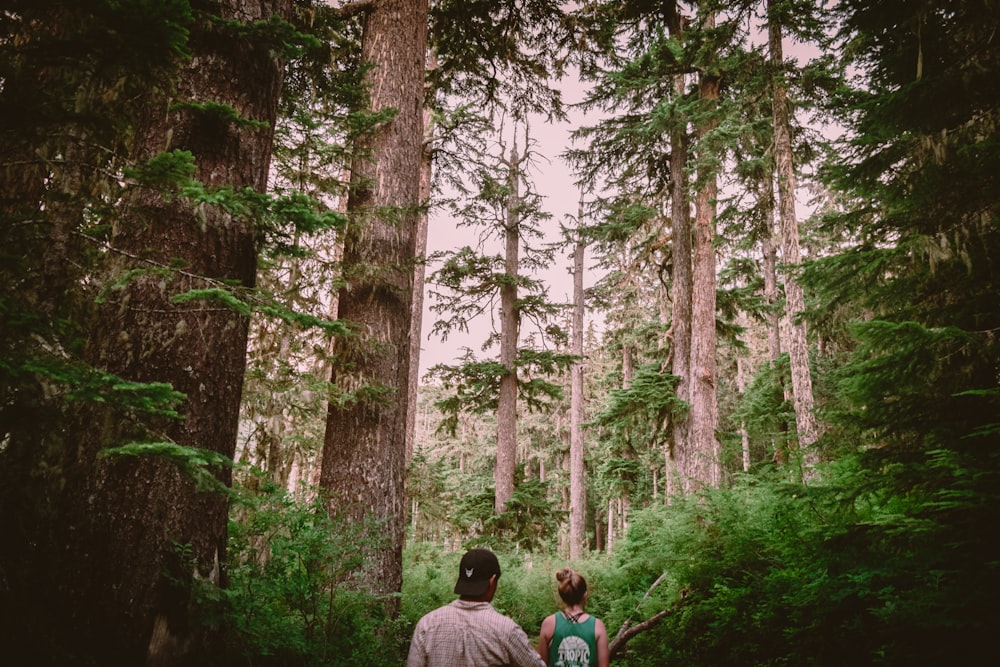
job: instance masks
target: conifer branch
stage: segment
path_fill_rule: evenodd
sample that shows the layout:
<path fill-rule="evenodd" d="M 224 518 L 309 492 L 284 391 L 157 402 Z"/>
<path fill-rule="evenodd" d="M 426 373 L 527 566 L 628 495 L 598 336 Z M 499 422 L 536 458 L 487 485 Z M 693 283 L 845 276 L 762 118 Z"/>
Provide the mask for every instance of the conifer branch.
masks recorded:
<path fill-rule="evenodd" d="M 349 18 L 354 16 L 372 11 L 377 0 L 353 0 L 335 9 L 336 14 L 343 18 Z"/>

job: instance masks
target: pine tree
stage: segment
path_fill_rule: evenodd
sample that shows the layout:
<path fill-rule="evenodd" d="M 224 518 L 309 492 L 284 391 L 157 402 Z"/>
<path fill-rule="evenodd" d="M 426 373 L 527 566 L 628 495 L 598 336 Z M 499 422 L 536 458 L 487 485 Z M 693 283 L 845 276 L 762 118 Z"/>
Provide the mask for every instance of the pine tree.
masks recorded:
<path fill-rule="evenodd" d="M 442 266 L 432 274 L 434 311 L 450 315 L 434 324 L 433 332 L 445 338 L 453 331 L 467 329 L 470 320 L 484 313 L 501 323 L 483 344 L 484 351 L 497 345 L 497 361 L 480 361 L 470 353 L 457 365 L 438 365 L 430 371 L 454 392 L 443 405 L 447 428 L 453 429 L 461 412 L 497 411 L 497 457 L 495 469 L 495 506 L 499 514 L 514 492 L 517 451 L 517 404 L 522 399 L 528 409 L 539 409 L 548 401 L 561 397 L 561 388 L 546 379 L 569 366 L 570 355 L 548 352 L 540 344 L 528 345 L 527 334 L 558 338 L 564 336 L 559 328 L 548 324 L 559 308 L 548 300 L 543 284 L 531 274 L 552 262 L 553 249 L 536 245 L 542 234 L 540 224 L 550 216 L 540 208 L 540 196 L 532 189 L 528 174 L 533 154 L 528 136 L 515 138 L 509 150 L 501 143 L 493 159 L 471 157 L 489 153 L 484 147 L 469 153 L 465 164 L 471 173 L 464 200 L 455 203 L 456 214 L 462 225 L 478 228 L 482 239 L 495 241 L 497 253 L 489 256 L 467 246 L 439 258 Z M 524 335 L 522 322 L 533 326 Z"/>
<path fill-rule="evenodd" d="M 326 387 L 331 372 L 327 353 L 336 330 L 336 292 L 342 278 L 339 269 L 346 210 L 347 186 L 345 175 L 350 157 L 350 139 L 380 120 L 358 111 L 364 98 L 357 42 L 358 23 L 331 8 L 313 10 L 300 30 L 309 32 L 309 42 L 301 57 L 287 62 L 277 126 L 270 191 L 282 201 L 281 212 L 270 220 L 261 249 L 257 290 L 275 305 L 268 313 L 256 312 L 251 323 L 248 363 L 241 410 L 241 440 L 238 459 L 268 473 L 272 482 L 297 495 L 318 481 L 326 407 Z M 260 479 L 249 475 L 244 482 L 256 486 Z M 325 319 L 329 324 L 314 326 Z"/>
<path fill-rule="evenodd" d="M 78 260 L 84 256 L 56 239 L 51 257 L 80 272 L 68 290 L 46 284 L 47 295 L 84 305 L 97 294 L 98 306 L 85 317 L 67 312 L 69 328 L 87 325 L 87 347 L 67 338 L 53 359 L 72 373 L 50 374 L 56 365 L 31 363 L 59 385 L 51 433 L 63 433 L 57 441 L 45 436 L 49 425 L 12 429 L 6 475 L 32 438 L 48 439 L 55 457 L 34 451 L 36 469 L 56 470 L 31 538 L 16 530 L 18 549 L 43 548 L 48 555 L 34 564 L 29 557 L 5 569 L 20 581 L 52 584 L 11 596 L 26 608 L 11 625 L 22 644 L 42 637 L 35 654 L 60 662 L 206 662 L 216 639 L 196 622 L 191 599 L 198 580 L 212 589 L 224 583 L 229 467 L 234 452 L 250 295 L 256 269 L 257 215 L 262 212 L 283 58 L 297 38 L 287 22 L 290 2 L 200 4 L 138 3 L 46 4 L 41 13 L 10 13 L 4 18 L 47 27 L 38 43 L 11 41 L 17 91 L 34 67 L 49 73 L 39 81 L 61 100 L 77 98 L 71 112 L 43 102 L 51 120 L 77 117 L 62 134 L 75 145 L 58 150 L 71 169 L 46 176 L 57 205 L 36 201 L 36 191 L 21 191 L 20 210 L 51 211 L 59 220 L 52 230 L 59 239 L 89 240 L 101 249 L 99 269 Z M 34 251 L 20 239 L 14 248 L 30 257 Z M 43 133 L 47 122 L 41 113 L 32 120 Z M 5 85 L 5 102 L 21 103 Z M 23 567 L 44 568 L 44 577 L 35 576 Z"/>
<path fill-rule="evenodd" d="M 784 18 L 773 0 L 768 0 L 768 44 L 771 64 L 775 71 L 771 86 L 775 145 L 774 149 L 778 184 L 779 216 L 781 234 L 782 262 L 787 266 L 784 285 L 788 331 L 788 344 L 798 440 L 803 466 L 808 476 L 818 460 L 814 446 L 818 436 L 818 427 L 815 414 L 806 326 L 800 319 L 804 306 L 803 289 L 790 269 L 800 263 L 798 220 L 796 214 L 796 178 L 792 152 L 790 111 L 784 73 L 782 41 Z"/>
<path fill-rule="evenodd" d="M 528 136 L 532 113 L 548 119 L 562 115 L 560 95 L 549 79 L 559 74 L 563 11 L 558 3 L 547 0 L 523 0 L 507 3 L 476 2 L 440 2 L 433 7 L 431 32 L 436 65 L 429 80 L 442 117 L 440 142 L 435 154 L 435 179 L 465 201 L 452 207 L 465 226 L 477 215 L 483 220 L 483 237 L 502 236 L 503 256 L 501 264 L 492 266 L 497 257 L 464 247 L 442 261 L 431 282 L 440 281 L 442 289 L 431 293 L 441 299 L 431 310 L 442 313 L 453 306 L 457 312 L 434 325 L 431 334 L 446 337 L 451 331 L 466 329 L 475 312 L 489 312 L 492 307 L 476 300 L 498 297 L 500 325 L 482 349 L 498 344 L 498 363 L 477 361 L 470 353 L 459 365 L 442 365 L 431 371 L 456 391 L 446 402 L 446 428 L 454 428 L 460 411 L 498 409 L 497 454 L 495 473 L 495 507 L 499 513 L 514 492 L 517 457 L 517 420 L 519 399 L 532 410 L 559 391 L 545 377 L 567 366 L 566 355 L 561 358 L 540 349 L 521 348 L 522 323 L 537 318 L 542 321 L 555 311 L 536 280 L 528 276 L 551 251 L 528 247 L 525 242 L 536 235 L 541 212 L 526 171 L 535 157 Z M 523 144 L 493 128 L 507 126 L 507 118 L 512 119 L 514 136 L 524 131 Z M 486 148 L 497 140 L 503 146 L 498 154 Z"/>
<path fill-rule="evenodd" d="M 861 80 L 835 102 L 850 105 L 850 128 L 831 174 L 849 212 L 829 218 L 828 234 L 851 241 L 844 249 L 814 264 L 805 277 L 821 297 L 820 312 L 856 312 L 851 329 L 859 344 L 838 374 L 837 425 L 861 461 L 858 483 L 863 499 L 877 499 L 888 515 L 882 523 L 860 533 L 853 549 L 877 554 L 880 567 L 872 571 L 859 564 L 873 590 L 890 584 L 896 592 L 887 628 L 904 627 L 879 647 L 879 658 L 899 664 L 947 660 L 958 644 L 970 655 L 989 653 L 996 632 L 998 572 L 989 536 L 997 521 L 1000 464 L 997 420 L 1000 308 L 995 257 L 1000 247 L 998 208 L 998 89 L 993 83 L 1000 69 L 993 29 L 1000 17 L 992 3 L 871 4 L 849 1 L 840 4 L 843 27 L 840 37 Z"/>
<path fill-rule="evenodd" d="M 171 94 L 151 98 L 137 133 L 132 157 L 140 164 L 157 165 L 166 146 L 174 157 L 187 150 L 192 157 L 192 175 L 206 190 L 205 200 L 196 205 L 149 187 L 134 188 L 123 198 L 122 220 L 110 237 L 105 295 L 90 342 L 88 357 L 98 366 L 131 381 L 168 383 L 187 397 L 180 409 L 185 418 L 156 425 L 154 438 L 204 451 L 208 461 L 230 460 L 234 457 L 249 319 L 244 309 L 224 307 L 230 291 L 255 286 L 257 225 L 246 202 L 212 204 L 210 193 L 265 192 L 283 67 L 277 60 L 287 24 L 278 22 L 290 14 L 290 2 L 233 2 L 213 5 L 214 14 L 201 14 L 192 31 L 193 58 L 179 75 Z M 221 494 L 205 494 L 168 462 L 152 457 L 127 458 L 96 466 L 81 491 L 87 516 L 77 518 L 79 570 L 71 569 L 90 587 L 76 604 L 93 604 L 94 641 L 107 645 L 107 633 L 131 637 L 111 651 L 144 653 L 152 663 L 206 660 L 211 642 L 191 620 L 194 610 L 174 587 L 200 580 L 223 587 L 229 499 Z M 133 437 L 125 423 L 101 433 L 101 438 Z M 224 486 L 232 480 L 226 467 L 214 471 Z M 178 543 L 189 551 L 177 554 Z"/>
<path fill-rule="evenodd" d="M 571 419 L 570 454 L 570 547 L 569 552 L 571 560 L 580 559 L 586 552 L 586 478 L 583 424 L 584 416 L 584 367 L 583 350 L 585 307 L 584 280 L 585 241 L 578 238 L 574 249 L 572 273 L 573 277 L 573 317 L 571 353 L 577 358 L 571 368 Z M 578 225 L 583 220 L 583 202 L 581 197 Z"/>
<path fill-rule="evenodd" d="M 370 526 L 372 539 L 363 578 L 366 586 L 376 595 L 391 595 L 401 589 L 403 532 L 405 517 L 403 476 L 405 465 L 411 310 L 415 248 L 414 233 L 420 197 L 420 164 L 422 151 L 424 74 L 427 43 L 427 0 L 377 0 L 365 14 L 362 41 L 362 62 L 372 64 L 366 75 L 371 112 L 391 111 L 393 115 L 373 132 L 360 138 L 352 166 L 352 183 L 348 203 L 350 221 L 345 234 L 343 261 L 345 285 L 338 296 L 338 317 L 353 326 L 353 335 L 335 341 L 332 382 L 337 393 L 331 398 L 323 450 L 321 485 L 330 495 L 331 507 Z M 398 599 L 387 597 L 387 610 L 398 610 Z"/>

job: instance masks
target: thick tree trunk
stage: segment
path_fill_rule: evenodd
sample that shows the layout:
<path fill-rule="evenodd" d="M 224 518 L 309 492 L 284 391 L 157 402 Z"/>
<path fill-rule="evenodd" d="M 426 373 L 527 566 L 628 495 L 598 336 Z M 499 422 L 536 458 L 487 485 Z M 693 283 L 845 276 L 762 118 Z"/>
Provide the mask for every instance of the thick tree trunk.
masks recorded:
<path fill-rule="evenodd" d="M 86 173 L 107 172 L 122 156 L 120 143 L 111 136 L 94 135 L 98 124 L 132 128 L 134 120 L 127 105 L 93 77 L 94 59 L 46 57 L 69 51 L 69 44 L 86 53 L 88 35 L 99 33 L 104 26 L 88 9 L 68 3 L 24 3 L 16 10 L 3 11 L 3 73 L 0 94 L 0 301 L 0 464 L 0 640 L 8 656 L 28 656 L 38 664 L 54 664 L 78 636 L 66 598 L 66 518 L 60 513 L 67 504 L 61 495 L 79 472 L 76 462 L 80 429 L 66 427 L 82 402 L 65 400 L 74 382 L 30 369 L 77 365 L 91 295 L 86 293 L 92 267 L 78 243 L 84 208 L 101 202 L 95 194 L 110 191 L 109 187 L 80 188 Z M 131 74 L 127 66 L 98 63 L 100 70 Z"/>
<path fill-rule="evenodd" d="M 361 576 L 372 594 L 391 596 L 400 591 L 402 580 L 402 550 L 405 518 L 404 475 L 407 426 L 411 316 L 417 210 L 420 199 L 420 165 L 423 136 L 422 124 L 427 18 L 427 0 L 378 0 L 372 3 L 363 23 L 362 60 L 373 64 L 367 75 L 371 110 L 396 109 L 396 116 L 360 142 L 352 169 L 353 190 L 348 204 L 351 221 L 346 233 L 343 259 L 345 286 L 339 294 L 339 318 L 353 324 L 356 336 L 335 341 L 332 380 L 336 392 L 346 392 L 331 399 L 324 442 L 320 485 L 331 495 L 330 508 L 366 525 L 372 533 L 363 545 L 367 564 Z M 398 611 L 398 597 L 386 597 L 389 613 Z"/>
<path fill-rule="evenodd" d="M 779 200 L 779 219 L 781 230 L 782 262 L 787 267 L 793 267 L 800 262 L 799 236 L 795 205 L 796 183 L 790 136 L 790 116 L 784 79 L 781 69 L 783 65 L 781 25 L 775 19 L 773 5 L 775 0 L 768 0 L 769 21 L 768 26 L 771 64 L 777 70 L 772 84 L 774 128 Z M 785 273 L 786 314 L 788 321 L 788 345 L 792 382 L 792 390 L 798 439 L 803 467 L 806 473 L 816 465 L 817 457 L 813 446 L 818 437 L 818 428 L 815 416 L 806 326 L 799 318 L 804 309 L 803 291 L 790 268 Z"/>
<path fill-rule="evenodd" d="M 686 491 L 690 492 L 702 487 L 717 487 L 721 481 L 720 446 L 715 433 L 718 421 L 718 411 L 716 389 L 716 262 L 714 241 L 717 189 L 716 175 L 703 143 L 700 150 L 699 187 L 696 196 L 696 211 L 693 238 L 693 267 L 692 313 L 691 382 L 690 391 L 691 421 L 688 448 L 682 458 L 685 464 L 682 470 Z M 717 78 L 703 74 L 699 83 L 699 94 L 706 111 L 714 110 L 718 100 L 719 82 Z M 699 140 L 703 141 L 715 126 L 715 121 L 709 118 L 698 129 Z"/>
<path fill-rule="evenodd" d="M 514 475 L 516 460 L 517 416 L 516 412 L 518 384 L 517 371 L 515 364 L 519 334 L 519 315 L 516 304 L 517 298 L 517 278 L 519 274 L 520 220 L 520 168 L 522 160 L 515 141 L 507 164 L 509 193 L 505 226 L 505 271 L 507 279 L 501 288 L 500 298 L 501 320 L 500 355 L 499 360 L 504 372 L 500 379 L 497 413 L 497 457 L 494 471 L 495 487 L 495 512 L 503 512 L 514 490 Z"/>
<path fill-rule="evenodd" d="M 585 306 L 583 281 L 585 246 L 582 240 L 578 240 L 575 247 L 573 269 L 574 299 L 572 341 L 572 354 L 578 357 L 571 369 L 571 382 L 570 501 L 570 560 L 580 559 L 586 552 L 586 495 L 583 427 L 584 414 L 583 379 L 583 333 Z M 579 218 L 582 220 L 582 204 Z"/>
<path fill-rule="evenodd" d="M 156 439 L 234 457 L 249 318 L 213 301 L 173 302 L 172 297 L 193 289 L 254 286 L 256 267 L 255 224 L 217 207 L 192 207 L 180 198 L 168 200 L 151 189 L 136 188 L 126 196 L 121 220 L 112 234 L 108 276 L 109 286 L 131 271 L 140 271 L 121 288 L 110 288 L 93 333 L 88 356 L 95 365 L 131 381 L 168 383 L 187 397 L 179 409 L 184 418 L 133 429 L 128 419 L 111 417 L 87 426 L 87 446 L 81 448 L 78 465 L 91 472 L 78 492 L 70 526 L 72 563 L 68 570 L 74 595 L 69 605 L 85 632 L 86 651 L 107 663 L 204 664 L 211 662 L 214 641 L 196 621 L 191 587 L 196 580 L 222 586 L 227 536 L 228 498 L 220 493 L 204 493 L 173 465 L 155 457 L 113 461 L 95 460 L 96 448 L 128 438 Z M 210 188 L 265 190 L 283 70 L 269 49 L 206 23 L 193 27 L 190 45 L 195 56 L 180 74 L 171 99 L 154 98 L 136 135 L 135 158 L 143 162 L 165 150 L 190 150 L 196 161 L 195 177 Z M 262 21 L 289 13 L 290 0 L 254 2 L 232 0 L 203 7 L 230 21 Z M 223 103 L 263 127 L 239 126 L 177 103 Z M 214 470 L 222 484 L 230 484 L 229 469 Z"/>
<path fill-rule="evenodd" d="M 678 380 L 675 392 L 679 401 L 690 402 L 691 373 L 692 299 L 693 290 L 690 204 L 686 171 L 689 158 L 687 124 L 683 119 L 677 119 L 671 133 L 670 175 L 671 179 L 670 206 L 673 270 L 671 288 L 672 314 L 670 329 L 673 347 L 671 353 L 671 372 Z M 688 466 L 684 456 L 689 451 L 690 433 L 690 412 L 675 416 L 672 427 L 672 441 L 666 452 L 667 498 L 685 488 L 681 478 Z M 670 26 L 671 36 L 682 39 L 681 19 L 675 8 Z M 685 75 L 675 75 L 673 84 L 675 96 L 679 99 L 685 92 Z"/>

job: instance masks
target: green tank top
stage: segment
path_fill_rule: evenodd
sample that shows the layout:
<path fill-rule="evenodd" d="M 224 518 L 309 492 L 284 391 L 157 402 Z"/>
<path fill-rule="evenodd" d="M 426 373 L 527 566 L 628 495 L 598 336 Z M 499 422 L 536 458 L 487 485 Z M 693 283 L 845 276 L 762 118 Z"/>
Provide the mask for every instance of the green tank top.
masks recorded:
<path fill-rule="evenodd" d="M 561 613 L 556 613 L 555 618 L 555 627 L 553 637 L 549 647 L 549 658 L 548 663 L 550 667 L 596 667 L 597 663 L 596 634 L 595 634 L 596 618 L 591 615 L 584 621 L 577 623 L 571 622 Z"/>

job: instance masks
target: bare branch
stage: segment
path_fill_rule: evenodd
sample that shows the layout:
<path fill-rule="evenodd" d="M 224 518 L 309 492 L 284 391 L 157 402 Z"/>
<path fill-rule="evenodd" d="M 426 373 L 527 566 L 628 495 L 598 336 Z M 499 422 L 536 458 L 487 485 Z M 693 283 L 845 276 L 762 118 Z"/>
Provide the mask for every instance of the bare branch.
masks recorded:
<path fill-rule="evenodd" d="M 682 590 L 678 604 L 672 608 L 661 610 L 637 624 L 633 625 L 632 615 L 628 617 L 620 627 L 614 638 L 609 645 L 609 653 L 611 658 L 624 649 L 627 642 L 636 635 L 654 627 L 666 617 L 673 613 L 678 605 L 685 601 L 688 594 L 687 590 Z M 665 571 L 653 583 L 646 592 L 641 600 L 636 606 L 636 611 L 650 596 L 655 589 L 662 583 L 666 576 Z"/>
<path fill-rule="evenodd" d="M 672 613 L 673 609 L 667 609 L 658 612 L 649 618 L 635 625 L 624 624 L 619 630 L 614 639 L 609 646 L 609 652 L 610 658 L 614 658 L 625 646 L 629 640 L 640 633 L 653 627 L 659 623 L 665 617 Z"/>

